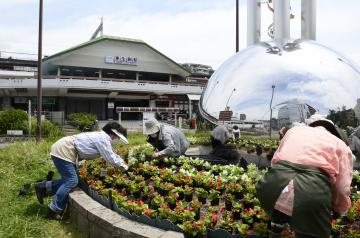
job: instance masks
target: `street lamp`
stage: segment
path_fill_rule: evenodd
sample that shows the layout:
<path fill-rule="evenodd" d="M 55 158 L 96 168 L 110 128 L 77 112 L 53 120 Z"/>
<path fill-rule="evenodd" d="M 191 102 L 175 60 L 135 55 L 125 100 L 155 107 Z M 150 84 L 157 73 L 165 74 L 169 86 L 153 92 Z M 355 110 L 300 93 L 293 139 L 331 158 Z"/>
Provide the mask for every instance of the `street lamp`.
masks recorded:
<path fill-rule="evenodd" d="M 272 104 L 274 93 L 275 86 L 273 83 L 272 88 L 272 94 L 270 104 L 270 113 L 269 128 L 269 136 L 271 139 L 271 130 L 272 132 L 271 127 L 272 111 Z"/>

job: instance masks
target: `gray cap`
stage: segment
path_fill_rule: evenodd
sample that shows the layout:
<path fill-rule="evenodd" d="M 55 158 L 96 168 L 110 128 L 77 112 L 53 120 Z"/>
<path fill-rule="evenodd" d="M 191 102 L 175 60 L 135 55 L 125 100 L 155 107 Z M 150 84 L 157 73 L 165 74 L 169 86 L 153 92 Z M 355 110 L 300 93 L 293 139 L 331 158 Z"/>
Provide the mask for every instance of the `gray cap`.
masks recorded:
<path fill-rule="evenodd" d="M 228 131 L 226 127 L 222 125 L 218 125 L 211 133 L 211 136 L 215 139 L 219 141 L 223 144 L 225 144 L 229 137 Z"/>

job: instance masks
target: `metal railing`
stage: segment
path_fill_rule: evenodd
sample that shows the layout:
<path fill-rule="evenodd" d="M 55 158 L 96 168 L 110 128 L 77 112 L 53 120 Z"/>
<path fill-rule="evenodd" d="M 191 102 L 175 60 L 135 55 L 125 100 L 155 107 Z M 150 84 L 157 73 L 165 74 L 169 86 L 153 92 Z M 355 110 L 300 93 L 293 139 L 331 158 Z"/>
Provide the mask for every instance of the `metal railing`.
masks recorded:
<path fill-rule="evenodd" d="M 43 79 L 55 79 L 84 80 L 98 81 L 109 82 L 123 82 L 127 83 L 148 84 L 153 84 L 170 85 L 174 86 L 178 85 L 185 86 L 204 86 L 207 84 L 204 82 L 196 82 L 198 83 L 193 82 L 191 83 L 175 81 L 177 82 L 152 81 L 141 80 L 129 79 L 105 78 L 94 77 L 74 76 L 60 76 L 60 77 L 52 75 L 43 75 Z M 30 77 L 27 75 L 1 75 L 0 73 L 0 79 L 29 79 L 34 77 Z"/>

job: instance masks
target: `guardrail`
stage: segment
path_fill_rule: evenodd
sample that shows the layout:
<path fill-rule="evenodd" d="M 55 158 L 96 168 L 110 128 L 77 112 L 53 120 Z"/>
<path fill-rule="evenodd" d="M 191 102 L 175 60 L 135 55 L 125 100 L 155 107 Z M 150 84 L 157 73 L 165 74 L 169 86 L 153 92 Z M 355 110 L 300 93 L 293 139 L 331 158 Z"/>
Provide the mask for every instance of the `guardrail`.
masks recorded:
<path fill-rule="evenodd" d="M 45 79 L 66 79 L 73 80 L 71 79 L 78 80 L 89 80 L 93 81 L 114 82 L 134 83 L 141 84 L 153 84 L 170 85 L 174 86 L 178 85 L 185 86 L 196 86 L 205 87 L 206 83 L 202 82 L 195 83 L 195 82 L 190 83 L 177 81 L 175 82 L 153 81 L 140 80 L 130 79 L 105 78 L 92 77 L 72 76 L 60 76 L 60 77 L 52 75 L 43 75 L 42 78 Z M 15 75 L 11 76 L 7 75 L 0 75 L 0 79 L 30 79 L 34 78 L 27 75 L 22 76 L 20 75 Z"/>

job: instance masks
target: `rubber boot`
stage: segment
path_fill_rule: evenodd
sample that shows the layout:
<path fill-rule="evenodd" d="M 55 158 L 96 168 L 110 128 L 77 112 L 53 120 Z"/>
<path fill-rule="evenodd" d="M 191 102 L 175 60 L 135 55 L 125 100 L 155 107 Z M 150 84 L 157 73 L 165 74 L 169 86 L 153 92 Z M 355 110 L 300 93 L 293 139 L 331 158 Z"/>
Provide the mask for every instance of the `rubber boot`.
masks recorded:
<path fill-rule="evenodd" d="M 35 184 L 35 190 L 37 198 L 40 204 L 43 204 L 44 202 L 44 197 L 48 196 L 47 195 L 46 190 L 46 182 L 40 182 Z"/>

